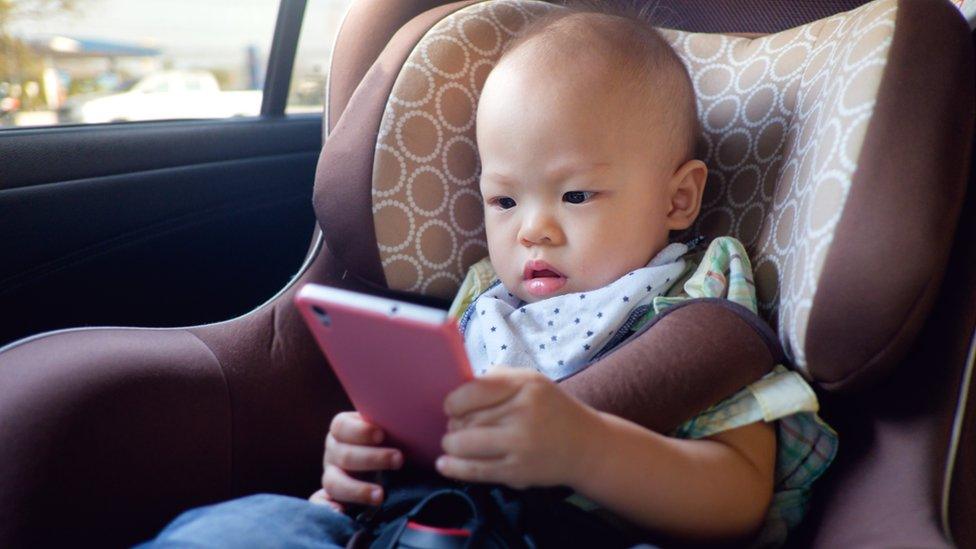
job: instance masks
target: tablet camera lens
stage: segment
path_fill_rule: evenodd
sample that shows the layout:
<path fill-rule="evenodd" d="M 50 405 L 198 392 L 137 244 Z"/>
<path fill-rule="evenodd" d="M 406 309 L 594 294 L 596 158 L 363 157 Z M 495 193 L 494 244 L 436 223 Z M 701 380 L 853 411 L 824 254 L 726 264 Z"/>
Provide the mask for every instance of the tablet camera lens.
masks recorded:
<path fill-rule="evenodd" d="M 328 328 L 331 324 L 331 319 L 327 312 L 319 306 L 313 305 L 312 310 L 322 324 Z"/>
<path fill-rule="evenodd" d="M 390 315 L 395 315 L 398 311 L 398 307 L 397 305 L 393 305 L 390 310 Z"/>

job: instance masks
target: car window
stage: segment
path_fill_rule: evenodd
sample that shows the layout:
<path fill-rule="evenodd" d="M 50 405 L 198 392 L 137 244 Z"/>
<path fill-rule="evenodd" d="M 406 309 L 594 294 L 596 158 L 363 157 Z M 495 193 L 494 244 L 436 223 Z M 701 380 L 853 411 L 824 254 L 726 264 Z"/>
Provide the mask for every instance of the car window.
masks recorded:
<path fill-rule="evenodd" d="M 267 57 L 271 47 L 279 0 L 25 0 L 0 1 L 0 131 L 6 127 L 195 118 L 215 118 L 259 115 Z"/>
<path fill-rule="evenodd" d="M 332 49 L 343 18 L 352 0 L 308 0 L 303 22 L 286 109 L 286 113 L 291 114 L 323 111 L 324 95 Z"/>

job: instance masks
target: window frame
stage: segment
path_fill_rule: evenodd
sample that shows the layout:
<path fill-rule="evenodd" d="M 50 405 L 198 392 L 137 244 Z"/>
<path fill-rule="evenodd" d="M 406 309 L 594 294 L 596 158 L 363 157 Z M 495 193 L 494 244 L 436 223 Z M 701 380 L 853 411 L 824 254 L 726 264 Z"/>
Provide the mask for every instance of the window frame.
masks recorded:
<path fill-rule="evenodd" d="M 280 0 L 275 22 L 262 90 L 262 100 L 260 110 L 256 116 L 246 118 L 247 120 L 278 119 L 286 117 L 300 120 L 323 117 L 321 113 L 301 113 L 287 114 L 286 109 L 299 42 L 308 0 Z M 81 130 L 96 131 L 100 128 L 130 127 L 147 125 L 192 124 L 236 124 L 241 119 L 214 117 L 212 118 L 179 118 L 159 120 L 135 120 L 120 122 L 96 123 L 72 123 L 35 126 L 18 126 L 0 127 L 0 137 L 15 132 L 19 134 L 45 134 L 66 131 L 77 131 Z"/>
<path fill-rule="evenodd" d="M 283 117 L 285 114 L 291 82 L 306 6 L 308 0 L 280 0 L 279 8 L 265 75 L 260 117 Z"/>

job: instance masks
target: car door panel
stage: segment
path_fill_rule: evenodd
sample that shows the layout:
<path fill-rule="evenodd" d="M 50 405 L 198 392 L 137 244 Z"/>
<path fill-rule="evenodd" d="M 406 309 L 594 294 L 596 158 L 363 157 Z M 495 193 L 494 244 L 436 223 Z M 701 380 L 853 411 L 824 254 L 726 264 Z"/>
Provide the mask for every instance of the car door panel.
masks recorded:
<path fill-rule="evenodd" d="M 82 325 L 184 325 L 222 320 L 244 312 L 278 291 L 302 262 L 314 222 L 310 196 L 321 139 L 319 116 L 288 119 L 275 118 L 223 121 L 128 124 L 11 132 L 0 137 L 4 161 L 0 171 L 0 279 L 0 344 L 44 330 Z"/>

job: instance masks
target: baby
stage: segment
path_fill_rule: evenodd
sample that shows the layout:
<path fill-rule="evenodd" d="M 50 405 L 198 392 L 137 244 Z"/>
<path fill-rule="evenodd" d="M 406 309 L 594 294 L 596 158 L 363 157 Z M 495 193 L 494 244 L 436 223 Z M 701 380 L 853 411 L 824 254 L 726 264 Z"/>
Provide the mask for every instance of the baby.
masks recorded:
<path fill-rule="evenodd" d="M 760 543 L 780 543 L 802 514 L 811 483 L 829 464 L 836 446 L 832 431 L 816 418 L 816 397 L 798 376 L 781 369 L 685 424 L 668 437 L 579 402 L 554 383 L 578 372 L 628 340 L 658 312 L 688 297 L 723 297 L 756 311 L 749 262 L 740 244 L 728 238 L 714 240 L 697 269 L 686 261 L 688 246 L 668 243 L 670 232 L 689 228 L 699 213 L 708 168 L 694 157 L 698 129 L 693 87 L 681 60 L 655 30 L 639 20 L 591 11 L 559 9 L 533 23 L 508 46 L 485 82 L 477 111 L 477 136 L 482 172 L 480 183 L 490 260 L 473 266 L 451 310 L 456 313 L 478 378 L 453 391 L 443 402 L 449 421 L 436 471 L 450 479 L 522 488 L 564 486 L 575 492 L 571 502 L 588 510 L 598 508 L 633 525 L 687 541 L 737 540 L 760 533 Z M 346 543 L 357 526 L 343 512 L 347 504 L 379 505 L 385 498 L 383 487 L 363 479 L 362 473 L 400 469 L 404 458 L 397 449 L 382 446 L 385 434 L 354 411 L 335 416 L 326 439 L 322 488 L 309 498 L 316 506 L 282 496 L 255 496 L 184 514 L 157 538 L 201 541 L 202 531 L 221 541 L 243 521 L 264 520 L 265 526 L 247 531 L 280 540 Z M 767 390 L 777 391 L 773 407 L 759 405 L 756 396 Z"/>
<path fill-rule="evenodd" d="M 505 364 L 450 394 L 444 405 L 451 420 L 437 468 L 442 475 L 459 480 L 500 483 L 516 488 L 565 485 L 640 526 L 687 539 L 735 538 L 754 532 L 761 524 L 772 494 L 776 441 L 773 427 L 761 421 L 700 440 L 671 439 L 591 408 L 565 394 L 552 380 L 571 375 L 604 348 L 632 308 L 666 292 L 684 271 L 683 246 L 668 247 L 669 232 L 688 228 L 698 215 L 707 172 L 704 162 L 694 159 L 697 119 L 692 84 L 679 58 L 655 30 L 639 22 L 600 13 L 560 11 L 534 24 L 509 45 L 484 85 L 477 112 L 477 137 L 482 169 L 480 184 L 491 264 L 500 282 L 481 294 L 462 319 L 466 342 L 478 374 L 489 364 Z M 382 488 L 351 477 L 346 472 L 400 467 L 403 457 L 394 449 L 369 447 L 384 435 L 353 412 L 336 417 L 327 443 L 324 489 L 316 498 L 374 504 L 382 501 Z M 605 306 L 586 310 L 616 316 L 616 326 L 597 320 L 601 333 L 576 341 L 559 340 L 568 331 L 544 331 L 560 313 L 557 302 L 570 305 L 600 301 Z M 566 305 L 562 321 L 587 333 L 595 318 L 572 318 Z"/>

